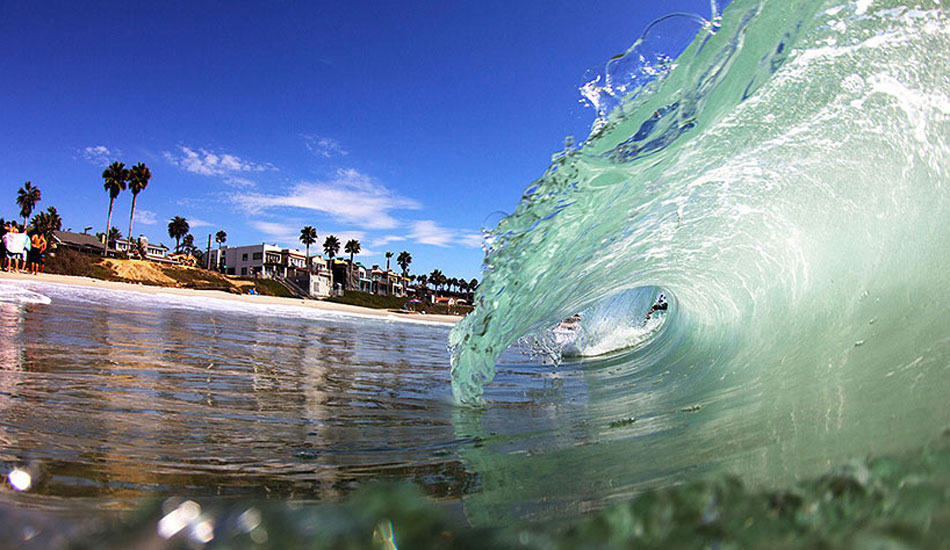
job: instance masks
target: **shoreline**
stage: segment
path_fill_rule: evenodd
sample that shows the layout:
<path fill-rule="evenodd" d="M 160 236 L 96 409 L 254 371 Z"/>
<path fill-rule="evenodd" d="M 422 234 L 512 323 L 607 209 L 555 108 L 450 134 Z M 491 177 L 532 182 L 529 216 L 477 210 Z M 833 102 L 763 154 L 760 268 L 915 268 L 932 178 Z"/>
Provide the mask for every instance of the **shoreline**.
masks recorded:
<path fill-rule="evenodd" d="M 390 311 L 324 301 L 256 295 L 235 294 L 216 290 L 201 290 L 110 281 L 75 276 L 47 274 L 43 273 L 35 275 L 0 271 L 0 281 L 16 281 L 48 283 L 150 294 L 170 294 L 229 300 L 262 305 L 277 305 L 312 308 L 317 310 L 361 317 L 368 317 L 405 322 L 417 322 L 453 324 L 463 318 L 459 316 L 432 314 L 403 314 Z"/>

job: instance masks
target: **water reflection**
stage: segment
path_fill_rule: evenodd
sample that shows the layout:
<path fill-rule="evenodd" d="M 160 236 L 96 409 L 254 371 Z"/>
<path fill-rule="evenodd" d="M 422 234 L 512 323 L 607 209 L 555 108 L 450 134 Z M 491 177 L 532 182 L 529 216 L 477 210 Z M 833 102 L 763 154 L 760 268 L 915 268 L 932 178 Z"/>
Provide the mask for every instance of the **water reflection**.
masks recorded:
<path fill-rule="evenodd" d="M 31 506 L 69 508 L 79 497 L 95 506 L 129 508 L 144 498 L 180 495 L 195 500 L 210 496 L 322 500 L 340 498 L 370 480 L 404 480 L 464 513 L 471 524 L 485 525 L 577 515 L 648 488 L 680 482 L 720 469 L 775 477 L 819 472 L 829 448 L 845 437 L 870 440 L 864 432 L 843 430 L 837 419 L 874 414 L 873 405 L 841 397 L 872 380 L 923 375 L 912 366 L 891 376 L 855 368 L 830 379 L 799 373 L 802 388 L 791 388 L 785 378 L 739 378 L 728 375 L 735 356 L 726 349 L 700 364 L 686 350 L 709 345 L 692 337 L 607 358 L 543 365 L 514 351 L 505 352 L 486 397 L 492 405 L 484 410 L 461 409 L 452 405 L 445 344 L 448 328 L 320 316 L 304 311 L 251 309 L 46 285 L 35 288 L 53 299 L 51 304 L 0 304 L 0 459 L 6 475 L 18 469 L 31 474 L 28 489 L 0 492 L 2 499 Z M 922 395 L 932 403 L 942 384 L 909 386 L 904 395 Z M 855 442 L 833 452 L 853 457 Z M 870 429 L 891 425 L 877 419 Z M 933 430 L 921 417 L 913 422 Z"/>
<path fill-rule="evenodd" d="M 41 494 L 129 501 L 151 494 L 250 495 L 317 500 L 342 495 L 367 478 L 415 479 L 435 495 L 458 494 L 468 475 L 450 451 L 454 436 L 444 403 L 447 392 L 445 329 L 347 319 L 328 320 L 135 302 L 126 296 L 52 287 L 41 289 L 53 297 L 52 304 L 27 308 L 17 304 L 3 304 L 0 352 L 3 361 L 0 436 L 4 442 L 4 461 L 12 465 L 30 459 L 40 459 L 52 473 Z"/>

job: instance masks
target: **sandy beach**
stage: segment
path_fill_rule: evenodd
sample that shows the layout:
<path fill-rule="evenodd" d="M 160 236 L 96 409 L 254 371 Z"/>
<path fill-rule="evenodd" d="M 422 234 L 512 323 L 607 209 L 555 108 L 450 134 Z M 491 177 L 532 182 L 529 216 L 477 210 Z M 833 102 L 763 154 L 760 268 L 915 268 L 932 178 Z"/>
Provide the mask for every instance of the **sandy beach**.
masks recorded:
<path fill-rule="evenodd" d="M 212 290 L 199 290 L 117 282 L 82 277 L 46 274 L 29 275 L 31 274 L 0 271 L 0 281 L 17 281 L 50 283 L 151 294 L 173 294 L 185 296 L 196 296 L 249 303 L 303 307 L 307 307 L 325 311 L 358 316 L 369 316 L 395 320 L 435 322 L 453 324 L 462 318 L 459 316 L 428 314 L 404 314 L 386 310 L 382 310 L 316 300 L 307 300 L 256 295 L 241 295 Z"/>

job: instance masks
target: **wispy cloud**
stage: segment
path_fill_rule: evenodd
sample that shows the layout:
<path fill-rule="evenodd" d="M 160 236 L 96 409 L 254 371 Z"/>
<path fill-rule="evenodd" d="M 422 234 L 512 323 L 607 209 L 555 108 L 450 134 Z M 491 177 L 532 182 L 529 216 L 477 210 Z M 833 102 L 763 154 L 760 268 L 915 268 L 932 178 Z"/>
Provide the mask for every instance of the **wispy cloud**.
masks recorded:
<path fill-rule="evenodd" d="M 299 233 L 299 228 L 283 223 L 260 221 L 253 221 L 249 224 L 257 230 L 267 236 L 269 240 L 280 241 L 286 243 L 294 241 Z"/>
<path fill-rule="evenodd" d="M 409 237 L 418 243 L 444 247 L 448 246 L 454 239 L 454 232 L 440 226 L 435 222 L 431 220 L 420 220 L 412 223 Z"/>
<path fill-rule="evenodd" d="M 228 185 L 233 187 L 242 188 L 255 187 L 256 183 L 249 179 L 241 177 L 230 176 L 223 179 L 224 183 Z"/>
<path fill-rule="evenodd" d="M 391 243 L 395 242 L 399 242 L 406 241 L 408 237 L 392 235 L 389 235 L 381 237 L 375 239 L 371 242 L 371 246 L 376 247 L 383 247 Z"/>
<path fill-rule="evenodd" d="M 482 245 L 482 239 L 481 235 L 467 231 L 459 231 L 443 227 L 433 220 L 419 220 L 411 223 L 410 227 L 409 238 L 418 243 L 442 247 L 447 247 L 453 245 L 458 245 L 466 247 L 477 248 Z"/>
<path fill-rule="evenodd" d="M 104 145 L 96 145 L 83 148 L 79 151 L 83 158 L 93 164 L 105 167 L 107 165 L 116 160 L 121 153 L 119 149 L 115 148 L 111 149 Z"/>
<path fill-rule="evenodd" d="M 463 231 L 457 237 L 456 241 L 459 245 L 470 248 L 480 248 L 484 245 L 485 239 L 483 234 Z"/>
<path fill-rule="evenodd" d="M 136 209 L 135 214 L 135 221 L 147 225 L 153 225 L 158 223 L 158 218 L 156 213 L 148 210 L 142 209 Z"/>
<path fill-rule="evenodd" d="M 196 218 L 186 218 L 188 222 L 190 228 L 213 226 L 214 224 L 210 222 Z"/>
<path fill-rule="evenodd" d="M 318 156 L 329 158 L 348 155 L 348 151 L 344 150 L 338 141 L 332 138 L 318 136 L 307 134 L 301 134 L 300 137 L 302 138 L 307 149 Z"/>
<path fill-rule="evenodd" d="M 209 176 L 221 176 L 237 182 L 246 183 L 253 183 L 248 180 L 234 176 L 235 173 L 254 172 L 259 172 L 277 169 L 270 163 L 256 163 L 245 160 L 233 154 L 217 152 L 201 148 L 195 149 L 185 146 L 178 146 L 178 153 L 165 152 L 164 156 L 166 160 L 186 171 L 197 174 Z"/>
<path fill-rule="evenodd" d="M 417 201 L 400 196 L 378 183 L 368 176 L 351 169 L 340 169 L 332 180 L 317 182 L 301 182 L 295 185 L 285 195 L 268 195 L 257 193 L 239 193 L 232 195 L 233 202 L 239 207 L 251 214 L 258 214 L 278 208 L 287 207 L 306 209 L 322 212 L 341 222 L 368 229 L 392 229 L 399 225 L 397 221 L 390 213 L 395 210 L 418 209 L 422 207 Z"/>

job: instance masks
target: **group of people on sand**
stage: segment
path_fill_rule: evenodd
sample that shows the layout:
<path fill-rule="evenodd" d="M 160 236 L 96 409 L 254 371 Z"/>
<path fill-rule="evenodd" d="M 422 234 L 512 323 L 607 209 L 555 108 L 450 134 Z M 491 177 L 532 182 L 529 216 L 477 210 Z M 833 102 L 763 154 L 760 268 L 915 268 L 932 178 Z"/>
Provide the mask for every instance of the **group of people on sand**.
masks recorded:
<path fill-rule="evenodd" d="M 46 237 L 39 231 L 27 232 L 25 227 L 19 226 L 15 223 L 11 223 L 0 229 L 0 249 L 3 259 L 3 269 L 7 271 L 27 272 L 35 274 L 43 271 L 48 243 Z"/>

